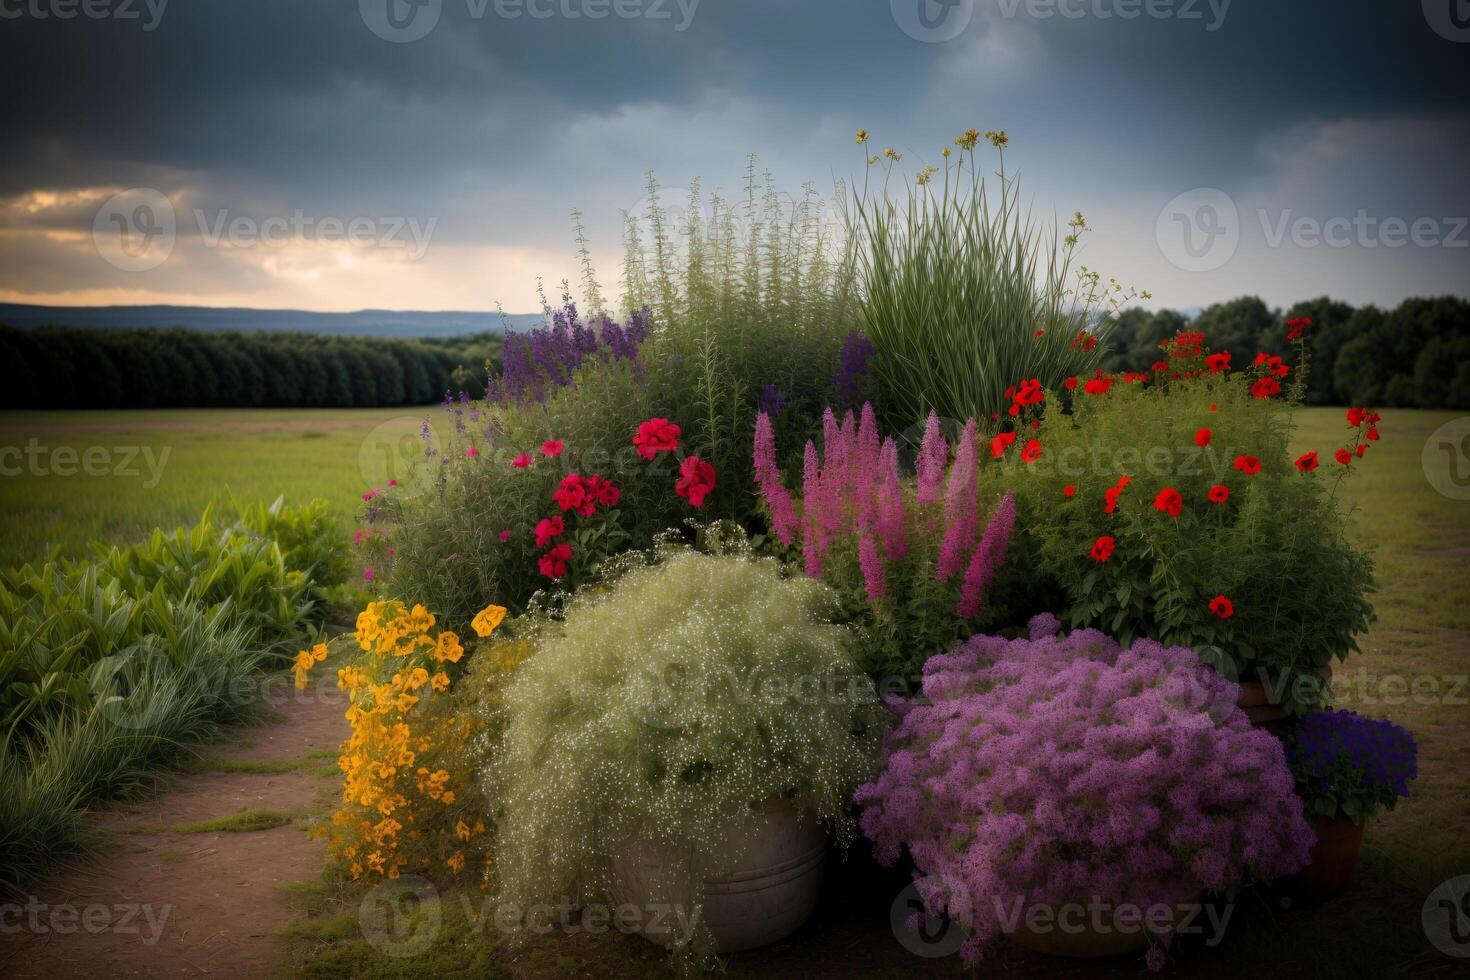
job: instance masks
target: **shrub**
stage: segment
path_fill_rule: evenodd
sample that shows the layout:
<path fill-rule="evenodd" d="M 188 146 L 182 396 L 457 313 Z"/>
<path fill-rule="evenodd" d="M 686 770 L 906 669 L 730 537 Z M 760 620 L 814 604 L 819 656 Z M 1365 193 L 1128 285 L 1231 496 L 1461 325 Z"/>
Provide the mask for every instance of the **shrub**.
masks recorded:
<path fill-rule="evenodd" d="M 1004 408 L 999 392 L 1017 378 L 1036 377 L 1051 386 L 1092 366 L 1107 332 L 1096 327 L 1103 314 L 1130 298 L 1113 280 L 1102 286 L 1097 274 L 1082 267 L 1072 283 L 1073 252 L 1087 226 L 1079 211 L 1066 230 L 1042 228 L 1022 206 L 1018 181 L 1004 169 L 1005 132 L 985 134 L 1000 158 L 999 184 L 992 195 L 973 152 L 981 135 L 972 129 L 955 141 L 960 151 L 952 158 L 946 149 L 942 171 L 926 166 L 895 202 L 888 194 L 898 156 L 891 150 L 869 158 L 869 176 L 879 167 L 883 178 L 876 188 L 867 180 L 852 195 L 845 212 L 848 239 L 855 255 L 862 327 L 876 350 L 873 372 L 874 394 L 890 427 L 901 431 L 933 411 L 951 419 L 987 418 Z"/>
<path fill-rule="evenodd" d="M 849 410 L 840 424 L 829 408 L 824 418 L 823 451 L 812 441 L 806 442 L 802 496 L 798 505 L 782 482 L 770 419 L 761 412 L 755 430 L 756 477 L 769 514 L 772 532 L 781 545 L 800 550 L 807 575 L 831 583 L 843 599 L 845 612 L 862 626 L 860 660 L 869 673 L 915 683 L 925 658 L 954 644 L 985 611 L 986 595 L 1004 561 L 1015 518 L 1014 499 L 1008 494 L 999 501 L 982 529 L 976 422 L 969 422 L 952 461 L 936 415 L 930 414 L 917 464 L 917 479 L 911 487 L 900 476 L 897 446 L 892 438 L 881 439 L 872 405 L 864 404 L 860 422 Z"/>
<path fill-rule="evenodd" d="M 421 604 L 410 608 L 395 599 L 370 603 L 358 617 L 355 638 L 362 655 L 337 671 L 338 687 L 349 692 L 348 720 L 353 732 L 341 748 L 339 764 L 345 775 L 340 805 L 325 831 L 332 855 L 346 866 L 353 880 L 397 879 L 405 871 L 456 875 L 486 867 L 490 858 L 485 810 L 475 793 L 470 771 L 450 765 L 480 729 L 475 719 L 457 711 L 447 696 L 465 652 L 457 633 L 435 629 L 436 617 Z M 295 666 L 297 688 L 305 688 L 311 669 L 329 655 L 325 644 L 298 654 Z M 489 638 L 506 613 L 504 607 L 488 606 L 475 620 L 480 636 Z"/>
<path fill-rule="evenodd" d="M 1207 352 L 1201 333 L 1180 334 L 1151 372 L 1076 380 L 1019 413 L 1014 424 L 1036 442 L 1031 461 L 1020 461 L 1014 444 L 993 446 L 1000 480 L 1016 492 L 1022 536 L 1012 554 L 1046 586 L 1056 585 L 1071 625 L 1100 627 L 1126 643 L 1140 636 L 1191 647 L 1228 676 L 1262 681 L 1298 714 L 1321 702 L 1324 687 L 1317 668 L 1356 649 L 1355 636 L 1371 623 L 1371 561 L 1348 540 L 1335 490 L 1377 439 L 1376 414 L 1350 410 L 1341 448 L 1294 458 L 1287 445 L 1301 374 L 1281 388 L 1285 366 L 1270 360 L 1229 371 L 1250 355 Z M 1025 428 L 1028 417 L 1043 406 L 1047 408 L 1035 431 Z"/>
<path fill-rule="evenodd" d="M 561 623 L 549 623 L 504 691 L 505 738 L 485 776 L 485 796 L 498 803 L 496 879 L 502 901 L 523 910 L 612 895 L 615 883 L 612 861 L 633 839 L 648 839 L 690 855 L 689 866 L 674 872 L 696 888 L 706 863 L 728 858 L 722 836 L 729 819 L 774 798 L 788 798 L 809 817 L 835 824 L 839 838 L 847 837 L 846 808 L 851 792 L 871 771 L 882 713 L 871 684 L 853 664 L 846 630 L 827 621 L 834 605 L 831 590 L 813 580 L 783 577 L 780 563 L 739 552 L 711 555 L 678 550 L 654 564 L 631 564 L 611 586 L 585 592 L 572 600 Z"/>
<path fill-rule="evenodd" d="M 1296 780 L 1297 790 L 1311 816 L 1332 819 L 1342 816 L 1360 824 L 1383 809 L 1393 809 L 1399 798 L 1409 795 L 1408 782 L 1417 776 L 1417 746 L 1411 732 L 1386 720 L 1370 719 L 1348 711 L 1316 712 L 1302 719 L 1288 741 L 1288 758 Z"/>
<path fill-rule="evenodd" d="M 887 740 L 882 773 L 858 791 L 863 831 L 875 841 L 878 859 L 891 864 L 906 847 L 915 862 L 921 892 L 931 913 L 948 914 L 973 930 L 963 954 L 973 965 L 989 941 L 1037 906 L 1100 903 L 1106 910 L 1194 902 L 1202 892 L 1291 873 L 1306 864 L 1311 839 L 1279 741 L 1251 725 L 1234 702 L 1234 685 L 1205 668 L 1190 650 L 1142 640 L 1126 651 L 1100 633 L 1086 629 L 1058 637 L 1055 617 L 1033 619 L 1030 640 L 980 636 L 925 665 L 924 700 L 906 705 L 902 722 Z"/>

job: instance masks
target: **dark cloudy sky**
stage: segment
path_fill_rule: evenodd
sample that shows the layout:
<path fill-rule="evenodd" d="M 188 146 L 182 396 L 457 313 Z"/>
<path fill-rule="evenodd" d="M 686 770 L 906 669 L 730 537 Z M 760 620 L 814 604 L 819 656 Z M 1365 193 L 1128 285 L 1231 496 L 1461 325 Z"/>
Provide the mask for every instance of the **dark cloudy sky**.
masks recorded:
<path fill-rule="evenodd" d="M 569 210 L 582 210 L 604 279 L 616 281 L 621 209 L 639 207 L 647 169 L 669 186 L 737 187 L 749 152 L 791 190 L 810 180 L 823 190 L 865 168 L 852 132 L 863 126 L 917 169 L 967 127 L 1007 129 L 1025 197 L 1042 214 L 1084 212 L 1094 229 L 1083 254 L 1087 265 L 1155 292 L 1156 303 L 1184 307 L 1254 291 L 1277 304 L 1326 293 L 1356 302 L 1392 303 L 1406 295 L 1470 291 L 1470 7 L 1461 0 L 604 0 L 1 0 L 0 300 L 62 304 L 151 303 L 349 308 L 534 310 L 536 276 L 553 283 L 575 271 Z"/>

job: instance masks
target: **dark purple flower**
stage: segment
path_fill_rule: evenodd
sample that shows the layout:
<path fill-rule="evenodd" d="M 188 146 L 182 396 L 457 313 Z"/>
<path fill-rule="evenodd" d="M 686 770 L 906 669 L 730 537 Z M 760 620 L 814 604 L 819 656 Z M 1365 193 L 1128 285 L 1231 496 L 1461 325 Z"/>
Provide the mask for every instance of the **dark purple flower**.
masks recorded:
<path fill-rule="evenodd" d="M 854 407 L 862 401 L 869 364 L 876 351 L 866 336 L 857 332 L 851 332 L 845 337 L 840 351 L 838 371 L 833 375 L 832 382 L 837 390 L 841 407 Z"/>

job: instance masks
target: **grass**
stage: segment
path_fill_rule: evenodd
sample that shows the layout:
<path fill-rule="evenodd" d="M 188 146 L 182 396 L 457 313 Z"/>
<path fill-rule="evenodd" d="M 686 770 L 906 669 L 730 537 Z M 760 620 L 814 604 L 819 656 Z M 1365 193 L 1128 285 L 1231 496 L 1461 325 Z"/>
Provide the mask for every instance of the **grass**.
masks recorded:
<path fill-rule="evenodd" d="M 41 559 L 53 546 L 74 557 L 88 554 L 91 540 L 117 545 L 139 539 L 158 527 L 170 528 L 194 522 L 212 500 L 269 501 L 284 493 L 290 503 L 326 498 L 350 524 L 365 489 L 399 477 L 422 450 L 417 434 L 424 418 L 438 420 L 438 408 L 352 409 L 250 410 L 221 409 L 96 412 L 3 412 L 0 420 L 0 566 Z"/>
<path fill-rule="evenodd" d="M 182 772 L 190 774 L 211 773 L 232 773 L 277 774 L 304 771 L 316 772 L 325 769 L 321 762 L 336 759 L 336 752 L 319 750 L 299 758 L 291 759 L 234 759 L 215 755 L 191 756 L 182 761 L 177 768 Z M 337 772 L 337 767 L 333 764 L 330 771 Z"/>
<path fill-rule="evenodd" d="M 262 831 L 288 825 L 303 816 L 303 812 L 291 812 L 259 808 L 245 808 L 233 814 L 207 820 L 169 825 L 149 825 L 132 828 L 131 832 L 137 834 L 173 833 L 178 834 L 226 833 L 245 833 Z"/>

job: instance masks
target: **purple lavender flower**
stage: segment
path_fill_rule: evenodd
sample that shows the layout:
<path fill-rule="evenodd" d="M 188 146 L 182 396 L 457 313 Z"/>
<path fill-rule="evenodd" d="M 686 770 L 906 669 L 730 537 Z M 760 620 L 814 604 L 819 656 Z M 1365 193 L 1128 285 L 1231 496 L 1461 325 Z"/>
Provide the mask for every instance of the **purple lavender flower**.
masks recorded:
<path fill-rule="evenodd" d="M 837 391 L 840 407 L 854 407 L 862 400 L 871 359 L 876 354 L 876 350 L 866 336 L 857 332 L 850 332 L 844 340 L 839 353 L 839 367 L 831 380 Z"/>
<path fill-rule="evenodd" d="M 778 416 L 784 409 L 788 402 L 786 396 L 778 390 L 774 384 L 768 383 L 763 387 L 759 405 L 761 411 L 772 417 Z"/>

